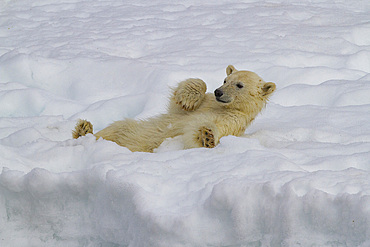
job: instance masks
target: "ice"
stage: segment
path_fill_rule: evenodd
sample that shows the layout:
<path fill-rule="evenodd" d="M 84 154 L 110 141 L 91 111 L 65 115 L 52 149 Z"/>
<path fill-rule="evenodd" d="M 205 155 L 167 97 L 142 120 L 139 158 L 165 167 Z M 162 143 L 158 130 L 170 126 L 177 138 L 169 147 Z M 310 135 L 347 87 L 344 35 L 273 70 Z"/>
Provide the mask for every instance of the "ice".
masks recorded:
<path fill-rule="evenodd" d="M 308 1 L 286 0 L 260 1 L 143 1 L 20 0 L 0 1 L 0 246 L 139 246 L 370 246 L 370 33 L 369 18 L 370 4 L 366 1 Z M 266 107 L 242 137 L 226 136 L 215 149 L 203 148 L 184 150 L 181 136 L 167 140 L 153 153 L 134 153 L 125 148 L 90 135 L 76 140 L 71 138 L 71 132 L 78 118 L 91 120 L 96 132 L 114 121 L 126 118 L 144 119 L 165 112 L 171 87 L 188 77 L 200 78 L 207 82 L 207 91 L 212 92 L 222 84 L 228 64 L 233 64 L 236 68 L 254 71 L 267 81 L 276 82 L 277 90 Z"/>

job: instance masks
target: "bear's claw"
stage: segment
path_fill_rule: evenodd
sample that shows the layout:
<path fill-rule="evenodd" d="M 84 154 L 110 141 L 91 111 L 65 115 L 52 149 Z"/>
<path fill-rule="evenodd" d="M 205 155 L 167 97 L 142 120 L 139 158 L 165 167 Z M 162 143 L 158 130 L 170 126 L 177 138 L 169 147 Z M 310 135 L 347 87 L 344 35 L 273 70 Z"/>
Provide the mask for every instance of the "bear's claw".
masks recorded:
<path fill-rule="evenodd" d="M 200 135 L 198 139 L 200 139 L 201 143 L 202 146 L 204 147 L 211 148 L 215 147 L 215 142 L 213 133 L 211 129 L 204 127 L 200 129 Z"/>

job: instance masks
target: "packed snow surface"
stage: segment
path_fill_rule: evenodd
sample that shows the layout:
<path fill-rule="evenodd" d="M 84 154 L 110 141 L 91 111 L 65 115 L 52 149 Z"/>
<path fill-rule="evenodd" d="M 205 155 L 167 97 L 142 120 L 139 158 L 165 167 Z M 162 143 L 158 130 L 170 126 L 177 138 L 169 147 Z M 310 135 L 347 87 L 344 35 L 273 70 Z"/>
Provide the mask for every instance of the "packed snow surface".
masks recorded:
<path fill-rule="evenodd" d="M 190 246 L 370 246 L 370 2 L 366 0 L 264 0 L 172 1 L 32 0 L 1 0 L 0 5 L 0 167 L 0 246 L 127 246 L 132 247 L 155 246 L 165 247 Z M 236 68 L 254 71 L 267 81 L 276 82 L 277 90 L 264 110 L 242 137 L 225 136 L 216 148 L 182 150 L 181 138 L 168 139 L 153 153 L 134 153 L 109 141 L 95 139 L 92 135 L 75 140 L 71 139 L 71 132 L 78 118 L 89 119 L 97 132 L 113 121 L 128 118 L 143 119 L 165 112 L 170 87 L 191 76 L 206 80 L 209 93 L 222 84 L 228 64 L 233 64 Z"/>

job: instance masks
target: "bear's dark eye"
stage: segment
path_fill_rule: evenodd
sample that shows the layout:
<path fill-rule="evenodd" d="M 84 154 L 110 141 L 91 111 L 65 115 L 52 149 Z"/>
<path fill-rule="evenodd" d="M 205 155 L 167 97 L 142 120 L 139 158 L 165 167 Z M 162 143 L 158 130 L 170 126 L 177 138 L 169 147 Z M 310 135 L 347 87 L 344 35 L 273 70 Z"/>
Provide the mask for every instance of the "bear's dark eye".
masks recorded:
<path fill-rule="evenodd" d="M 226 78 L 224 81 L 224 85 L 226 82 Z"/>
<path fill-rule="evenodd" d="M 241 83 L 237 83 L 236 86 L 240 89 L 244 87 L 245 86 Z"/>

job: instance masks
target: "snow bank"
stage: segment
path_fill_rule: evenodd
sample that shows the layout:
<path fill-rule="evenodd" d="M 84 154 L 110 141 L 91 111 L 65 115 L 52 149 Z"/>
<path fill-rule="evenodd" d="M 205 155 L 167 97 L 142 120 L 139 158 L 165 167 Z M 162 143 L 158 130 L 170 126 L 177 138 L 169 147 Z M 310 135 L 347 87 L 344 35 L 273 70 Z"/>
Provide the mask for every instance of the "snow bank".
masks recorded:
<path fill-rule="evenodd" d="M 144 1 L 124 2 L 71 0 L 59 2 L 47 0 L 26 1 L 20 0 L 0 3 L 0 115 L 0 246 L 363 246 L 370 246 L 370 127 L 369 122 L 370 100 L 370 46 L 368 16 L 370 5 L 365 1 L 232 1 L 182 2 L 161 0 L 154 3 Z M 111 142 L 96 139 L 91 135 L 75 140 L 70 139 L 77 118 L 87 118 L 93 122 L 95 130 L 100 130 L 113 121 L 125 118 L 145 118 L 165 111 L 170 87 L 189 77 L 198 77 L 206 80 L 210 93 L 223 82 L 227 64 L 257 72 L 267 81 L 274 81 L 278 88 L 265 110 L 247 130 L 243 137 L 225 136 L 216 148 L 183 150 L 180 137 L 167 140 L 153 153 L 134 153 Z"/>

